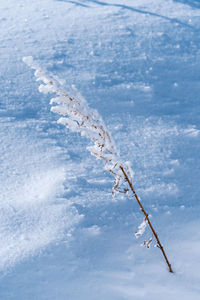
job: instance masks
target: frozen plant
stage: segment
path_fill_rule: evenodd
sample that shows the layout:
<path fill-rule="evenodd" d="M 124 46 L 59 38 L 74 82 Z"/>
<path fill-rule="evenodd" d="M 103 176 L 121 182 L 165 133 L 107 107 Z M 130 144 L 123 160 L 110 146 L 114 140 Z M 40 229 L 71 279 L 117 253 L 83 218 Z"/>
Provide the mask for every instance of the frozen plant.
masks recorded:
<path fill-rule="evenodd" d="M 172 269 L 165 252 L 155 231 L 151 223 L 148 215 L 134 189 L 131 181 L 133 173 L 128 163 L 122 163 L 119 154 L 113 141 L 100 116 L 96 110 L 89 108 L 86 101 L 73 86 L 70 93 L 65 91 L 64 84 L 60 79 L 56 77 L 48 76 L 42 68 L 38 64 L 34 62 L 32 56 L 28 57 L 24 57 L 23 60 L 28 66 L 35 70 L 36 81 L 41 81 L 42 83 L 39 87 L 39 91 L 44 94 L 51 93 L 55 94 L 57 97 L 50 99 L 50 104 L 56 104 L 51 107 L 51 111 L 63 116 L 59 118 L 58 123 L 62 124 L 73 131 L 78 132 L 89 139 L 93 142 L 92 146 L 88 146 L 87 149 L 98 159 L 102 159 L 104 162 L 104 168 L 114 176 L 114 182 L 112 192 L 113 196 L 117 192 L 121 192 L 125 193 L 129 190 L 131 190 L 140 207 L 145 217 L 136 234 L 136 238 L 143 234 L 147 225 L 148 224 L 157 242 L 157 246 L 160 248 L 171 273 L 173 273 Z M 148 247 L 153 238 L 151 238 L 147 243 L 145 240 L 144 244 Z M 122 188 L 125 184 L 126 188 Z"/>
<path fill-rule="evenodd" d="M 145 231 L 147 224 L 148 224 L 146 218 L 144 218 L 143 222 L 138 226 L 138 230 L 135 234 L 135 237 L 138 238 L 142 235 L 143 235 L 143 234 Z"/>

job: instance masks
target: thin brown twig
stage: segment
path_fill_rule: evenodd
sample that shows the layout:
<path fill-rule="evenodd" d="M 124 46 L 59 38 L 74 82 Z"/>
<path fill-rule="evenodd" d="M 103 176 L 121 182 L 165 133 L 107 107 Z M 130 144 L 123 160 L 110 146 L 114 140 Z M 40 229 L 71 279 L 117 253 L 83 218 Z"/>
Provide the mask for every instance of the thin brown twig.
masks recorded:
<path fill-rule="evenodd" d="M 137 201 L 141 209 L 141 210 L 144 214 L 150 228 L 155 238 L 156 238 L 157 244 L 160 249 L 161 250 L 167 264 L 169 269 L 169 272 L 174 273 L 168 259 L 163 247 L 159 239 L 157 234 L 152 225 L 152 224 L 149 219 L 148 215 L 140 201 L 138 196 L 137 195 L 129 178 L 122 165 L 120 165 L 120 169 L 122 170 L 124 177 L 131 189 L 133 193 L 133 194 Z"/>

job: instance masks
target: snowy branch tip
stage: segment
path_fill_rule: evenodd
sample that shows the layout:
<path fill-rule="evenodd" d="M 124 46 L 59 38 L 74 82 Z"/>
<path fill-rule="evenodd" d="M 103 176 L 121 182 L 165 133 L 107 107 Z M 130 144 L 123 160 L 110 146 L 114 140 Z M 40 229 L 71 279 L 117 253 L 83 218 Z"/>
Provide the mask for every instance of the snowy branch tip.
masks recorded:
<path fill-rule="evenodd" d="M 97 111 L 89 107 L 85 99 L 78 92 L 74 86 L 70 87 L 70 93 L 65 90 L 63 83 L 58 77 L 49 75 L 35 62 L 31 56 L 23 57 L 23 62 L 27 64 L 31 68 L 35 70 L 36 81 L 41 81 L 42 83 L 38 88 L 40 92 L 45 94 L 50 93 L 56 94 L 56 97 L 50 100 L 51 107 L 51 111 L 60 115 L 58 123 L 63 125 L 76 132 L 80 132 L 81 135 L 87 137 L 92 143 L 87 148 L 93 156 L 94 155 L 97 159 L 102 159 L 104 162 L 104 168 L 115 176 L 113 190 L 114 195 L 116 191 L 120 191 L 119 186 L 124 182 L 123 177 L 119 168 L 121 164 L 119 154 L 112 139 L 101 118 Z"/>

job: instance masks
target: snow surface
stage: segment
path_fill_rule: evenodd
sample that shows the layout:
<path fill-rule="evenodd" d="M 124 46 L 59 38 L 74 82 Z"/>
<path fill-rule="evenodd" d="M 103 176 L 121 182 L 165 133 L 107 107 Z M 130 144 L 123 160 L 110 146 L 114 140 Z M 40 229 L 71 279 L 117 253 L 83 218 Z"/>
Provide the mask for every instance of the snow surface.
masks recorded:
<path fill-rule="evenodd" d="M 199 117 L 200 77 L 200 2 L 195 0 L 104 0 L 100 1 L 86 0 L 71 1 L 53 0 L 32 1 L 24 0 L 0 0 L 0 7 L 0 160 L 0 181 L 1 185 L 0 204 L 0 299 L 49 299 L 91 300 L 170 299 L 189 299 L 196 300 L 200 298 L 200 254 L 199 159 L 200 121 Z M 112 194 L 113 178 L 104 170 L 102 161 L 97 161 L 87 152 L 88 140 L 58 124 L 56 115 L 50 112 L 49 95 L 40 94 L 32 71 L 22 61 L 23 56 L 31 56 L 50 74 L 64 80 L 69 87 L 74 84 L 87 101 L 90 107 L 96 109 L 102 117 L 117 146 L 123 160 L 128 161 L 134 172 L 133 184 L 149 214 L 169 257 L 176 274 L 170 274 L 159 249 L 153 247 L 153 240 L 149 249 L 140 246 L 144 240 L 149 240 L 151 233 L 147 230 L 141 238 L 135 240 L 135 233 L 143 218 L 133 198 L 119 193 L 113 201 Z"/>

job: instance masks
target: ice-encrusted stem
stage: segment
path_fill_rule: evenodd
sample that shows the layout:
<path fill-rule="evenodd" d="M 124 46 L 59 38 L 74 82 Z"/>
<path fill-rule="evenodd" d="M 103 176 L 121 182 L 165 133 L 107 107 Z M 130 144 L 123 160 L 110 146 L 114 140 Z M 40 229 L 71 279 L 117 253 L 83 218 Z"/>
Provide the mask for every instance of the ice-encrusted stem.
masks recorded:
<path fill-rule="evenodd" d="M 35 74 L 36 80 L 42 82 L 39 87 L 39 91 L 44 94 L 51 93 L 56 94 L 56 97 L 50 100 L 51 108 L 52 112 L 57 113 L 61 116 L 57 122 L 67 127 L 74 132 L 78 132 L 90 140 L 91 144 L 87 148 L 96 158 L 104 161 L 104 168 L 114 176 L 114 182 L 112 192 L 113 196 L 116 193 L 126 193 L 130 187 L 141 209 L 145 216 L 145 222 L 147 222 L 157 241 L 157 246 L 161 249 L 169 268 L 170 272 L 173 273 L 172 269 L 164 250 L 156 233 L 149 219 L 148 215 L 144 209 L 132 185 L 131 180 L 133 173 L 128 163 L 121 163 L 120 155 L 110 134 L 106 128 L 101 117 L 96 110 L 89 108 L 89 107 L 86 101 L 77 91 L 74 87 L 70 88 L 70 93 L 65 90 L 63 83 L 60 79 L 54 76 L 49 76 L 38 64 L 34 62 L 33 58 L 29 56 L 22 59 L 28 66 L 35 70 Z M 140 235 L 144 232 L 145 228 L 142 223 L 139 227 L 138 235 Z M 144 243 L 148 248 L 151 241 L 151 239 L 146 243 Z M 129 188 L 123 188 L 124 184 L 129 185 Z"/>
<path fill-rule="evenodd" d="M 163 247 L 155 230 L 151 222 L 147 213 L 142 204 L 133 187 L 132 183 L 129 178 L 125 170 L 121 164 L 120 167 L 120 168 L 124 176 L 124 177 L 128 184 L 132 192 L 140 207 L 140 208 L 144 215 L 146 220 L 147 221 L 150 228 L 153 234 L 156 239 L 158 248 L 161 250 L 167 264 L 169 269 L 169 272 L 174 273 L 168 259 Z"/>

